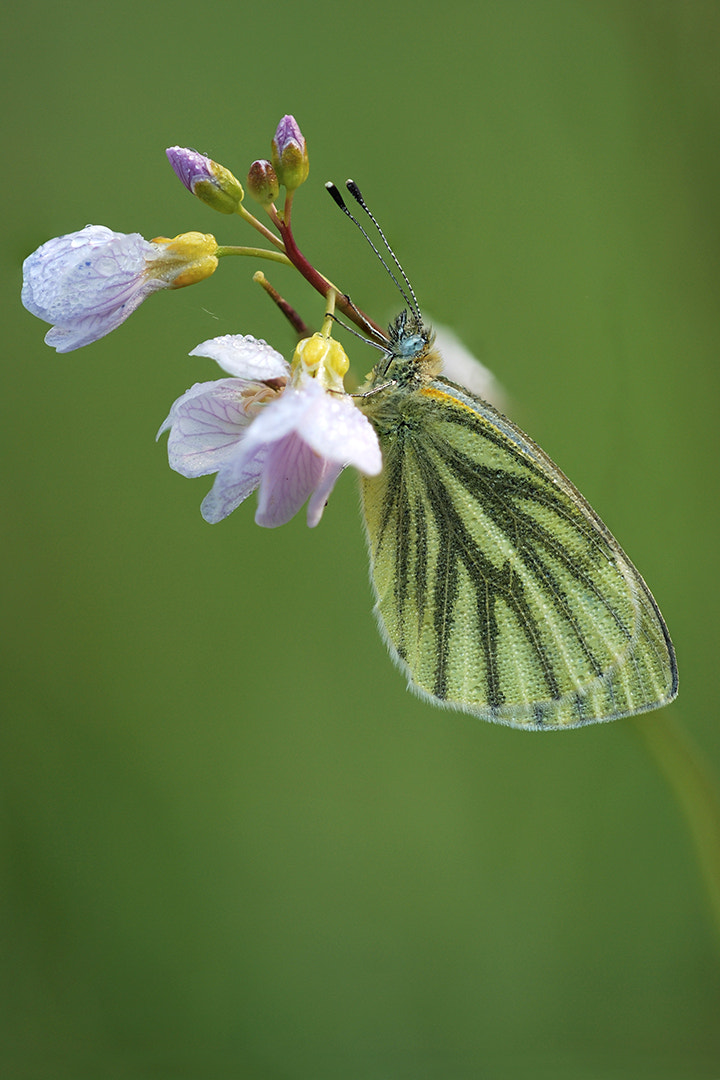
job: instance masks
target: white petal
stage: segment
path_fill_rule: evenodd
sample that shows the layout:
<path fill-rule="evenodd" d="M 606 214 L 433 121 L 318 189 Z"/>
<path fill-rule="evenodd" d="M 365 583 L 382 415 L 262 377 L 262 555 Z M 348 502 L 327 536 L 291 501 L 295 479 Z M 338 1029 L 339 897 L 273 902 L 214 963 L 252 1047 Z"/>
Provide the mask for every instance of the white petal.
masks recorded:
<path fill-rule="evenodd" d="M 258 487 L 263 469 L 267 450 L 261 446 L 250 459 L 243 455 L 241 460 L 239 455 L 229 461 L 220 471 L 211 490 L 201 504 L 201 514 L 208 523 L 216 523 L 225 518 Z"/>
<path fill-rule="evenodd" d="M 241 379 L 223 379 L 210 382 L 196 384 L 175 402 L 158 432 L 157 438 L 169 427 L 168 456 L 170 467 L 185 476 L 194 477 L 217 471 L 237 452 L 238 443 L 244 438 L 251 420 L 244 411 L 242 392 L 248 385 Z"/>
<path fill-rule="evenodd" d="M 105 312 L 96 313 L 69 321 L 67 325 L 55 325 L 46 334 L 44 340 L 47 345 L 55 348 L 58 353 L 66 353 L 96 341 L 105 336 L 122 324 L 139 306 L 148 295 L 156 290 L 156 286 L 147 281 L 122 303 L 117 307 Z"/>
<path fill-rule="evenodd" d="M 323 399 L 327 394 L 314 378 L 310 378 L 300 391 L 289 386 L 276 400 L 269 403 L 253 423 L 248 433 L 248 445 L 268 444 L 281 439 L 299 429 L 305 415 L 319 399 Z"/>
<path fill-rule="evenodd" d="M 348 397 L 342 397 L 324 392 L 303 415 L 297 429 L 305 441 L 321 456 L 344 465 L 351 465 L 368 475 L 377 475 L 382 469 L 382 457 L 376 432 L 370 423 Z"/>
<path fill-rule="evenodd" d="M 201 356 L 213 359 L 229 374 L 243 379 L 264 381 L 279 378 L 287 378 L 290 370 L 289 365 L 282 356 L 262 339 L 256 339 L 249 335 L 223 335 L 203 342 L 190 352 L 189 356 Z"/>
<path fill-rule="evenodd" d="M 153 254 L 154 246 L 137 234 L 120 234 L 102 226 L 88 226 L 81 231 L 53 239 L 44 244 L 26 259 L 23 265 L 24 280 L 22 298 L 24 305 L 34 314 L 48 322 L 63 323 L 88 313 L 102 311 L 116 304 L 118 295 L 123 298 L 130 283 L 134 283 L 146 268 L 146 256 Z"/>
<path fill-rule="evenodd" d="M 359 411 L 350 399 L 326 392 L 314 378 L 308 376 L 299 389 L 289 388 L 275 401 L 271 402 L 253 424 L 247 435 L 249 445 L 269 444 L 296 431 L 309 446 L 322 457 L 343 465 L 350 464 L 369 475 L 378 475 L 383 465 L 377 436 L 371 424 Z"/>

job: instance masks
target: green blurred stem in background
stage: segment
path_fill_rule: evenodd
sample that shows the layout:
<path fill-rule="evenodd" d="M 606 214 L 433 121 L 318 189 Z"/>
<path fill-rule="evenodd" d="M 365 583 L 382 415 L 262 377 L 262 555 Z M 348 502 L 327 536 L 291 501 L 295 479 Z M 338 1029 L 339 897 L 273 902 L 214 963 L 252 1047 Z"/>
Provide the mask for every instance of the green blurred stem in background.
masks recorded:
<path fill-rule="evenodd" d="M 634 718 L 634 722 L 670 786 L 689 827 L 702 875 L 706 884 L 720 944 L 720 789 L 711 769 L 700 750 L 678 722 L 661 713 Z"/>

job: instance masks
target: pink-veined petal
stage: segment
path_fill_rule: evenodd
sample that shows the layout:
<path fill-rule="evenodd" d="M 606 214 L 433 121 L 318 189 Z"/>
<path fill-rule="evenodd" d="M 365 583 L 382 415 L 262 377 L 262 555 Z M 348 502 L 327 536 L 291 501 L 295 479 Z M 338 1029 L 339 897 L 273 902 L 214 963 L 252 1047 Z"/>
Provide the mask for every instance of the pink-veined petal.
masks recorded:
<path fill-rule="evenodd" d="M 210 382 L 196 384 L 175 402 L 158 432 L 157 438 L 169 428 L 168 457 L 171 468 L 187 477 L 194 477 L 218 471 L 237 451 L 237 444 L 245 435 L 251 422 L 244 409 L 243 392 L 248 386 L 242 379 L 224 379 Z"/>
<path fill-rule="evenodd" d="M 370 475 L 376 475 L 382 467 L 382 459 L 376 434 L 372 426 L 348 398 L 343 398 L 325 391 L 315 379 L 308 377 L 299 389 L 289 388 L 257 418 L 248 433 L 248 440 L 254 444 L 274 442 L 295 431 L 322 457 L 326 457 L 343 464 L 351 464 Z"/>
<path fill-rule="evenodd" d="M 257 445 L 264 443 L 273 443 L 298 430 L 306 413 L 311 409 L 317 400 L 325 397 L 326 393 L 314 378 L 309 378 L 300 391 L 290 386 L 257 417 L 248 433 L 248 445 Z"/>
<path fill-rule="evenodd" d="M 196 385 L 174 404 L 160 431 L 172 429 L 167 448 L 171 466 L 188 477 L 218 471 L 214 486 L 202 504 L 203 517 L 213 523 L 228 515 L 258 485 L 259 489 L 256 523 L 271 528 L 288 522 L 309 499 L 307 517 L 310 528 L 318 523 L 335 482 L 345 465 L 352 464 L 368 474 L 377 474 L 382 464 L 376 432 L 349 398 L 326 391 L 320 383 L 308 375 L 297 387 L 290 385 L 281 391 L 276 385 L 237 378 Z M 232 340 L 231 349 L 248 350 L 249 363 L 260 362 L 260 369 L 238 365 L 234 369 L 264 374 L 282 371 L 284 379 L 287 366 L 274 367 L 277 356 L 266 343 L 238 336 L 229 336 L 199 345 L 199 352 L 234 365 L 225 352 L 228 340 Z M 257 405 L 261 409 L 250 423 L 246 414 Z"/>
<path fill-rule="evenodd" d="M 322 478 L 324 461 L 294 432 L 269 445 L 260 485 L 257 511 L 255 518 L 257 524 L 266 527 L 276 527 L 287 523 L 305 503 Z"/>
<path fill-rule="evenodd" d="M 266 458 L 266 447 L 259 447 L 252 456 L 236 454 L 219 472 L 212 488 L 201 504 L 201 514 L 208 523 L 214 524 L 225 518 L 258 487 Z"/>
<path fill-rule="evenodd" d="M 147 296 L 161 287 L 148 281 L 143 284 L 142 288 L 137 288 L 127 300 L 115 309 L 74 319 L 70 325 L 54 325 L 45 335 L 44 342 L 61 354 L 71 351 L 92 343 L 107 335 L 123 323 L 140 305 Z"/>

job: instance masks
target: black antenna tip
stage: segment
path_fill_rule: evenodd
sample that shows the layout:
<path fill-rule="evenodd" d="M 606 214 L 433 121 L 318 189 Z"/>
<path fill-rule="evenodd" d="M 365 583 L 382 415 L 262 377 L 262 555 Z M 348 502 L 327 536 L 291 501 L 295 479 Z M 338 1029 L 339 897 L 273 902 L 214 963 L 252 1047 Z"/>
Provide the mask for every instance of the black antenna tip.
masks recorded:
<path fill-rule="evenodd" d="M 345 210 L 347 209 L 344 201 L 337 187 L 334 183 L 329 181 L 325 185 L 326 189 L 336 203 L 341 209 Z"/>
<path fill-rule="evenodd" d="M 364 200 L 361 192 L 357 184 L 351 179 L 346 179 L 346 186 L 348 190 L 358 203 L 362 206 L 364 205 Z"/>

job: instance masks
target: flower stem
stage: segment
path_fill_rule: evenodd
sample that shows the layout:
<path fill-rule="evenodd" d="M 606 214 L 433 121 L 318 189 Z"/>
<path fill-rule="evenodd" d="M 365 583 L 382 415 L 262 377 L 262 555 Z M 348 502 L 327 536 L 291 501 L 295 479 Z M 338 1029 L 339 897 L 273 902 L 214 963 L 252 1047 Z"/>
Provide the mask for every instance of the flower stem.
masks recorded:
<path fill-rule="evenodd" d="M 270 283 L 265 276 L 262 271 L 257 271 L 253 276 L 253 281 L 260 285 L 266 292 L 292 325 L 299 338 L 310 337 L 313 332 L 291 305 L 286 301 Z"/>
<path fill-rule="evenodd" d="M 366 334 L 371 330 L 376 333 L 381 340 L 386 340 L 386 335 L 382 328 L 350 302 L 349 298 L 336 287 L 332 282 L 313 267 L 299 249 L 290 228 L 283 222 L 279 220 L 278 224 L 283 238 L 285 250 L 289 259 L 302 275 L 317 292 L 326 298 L 331 290 L 336 293 L 336 304 L 339 309 Z"/>
<path fill-rule="evenodd" d="M 294 195 L 294 188 L 293 190 L 287 191 L 283 211 L 283 220 L 288 229 L 290 228 L 292 204 Z"/>
<path fill-rule="evenodd" d="M 254 228 L 258 231 L 270 242 L 282 251 L 284 250 L 284 246 L 281 240 L 269 229 L 245 208 L 241 202 L 238 207 L 237 213 Z"/>
<path fill-rule="evenodd" d="M 664 715 L 634 718 L 635 725 L 643 737 L 649 750 L 669 784 L 690 831 L 698 862 L 706 887 L 717 930 L 720 936 L 720 792 L 717 781 L 701 752 L 680 724 Z"/>
<path fill-rule="evenodd" d="M 332 334 L 335 306 L 338 294 L 333 288 L 327 293 L 326 304 L 326 309 L 321 332 L 325 338 L 330 338 Z"/>
<path fill-rule="evenodd" d="M 252 247 L 238 246 L 219 246 L 215 254 L 219 257 L 229 255 L 238 255 L 256 257 L 278 262 L 288 265 L 292 265 L 291 261 L 283 252 L 277 251 L 270 251 L 266 249 Z"/>

